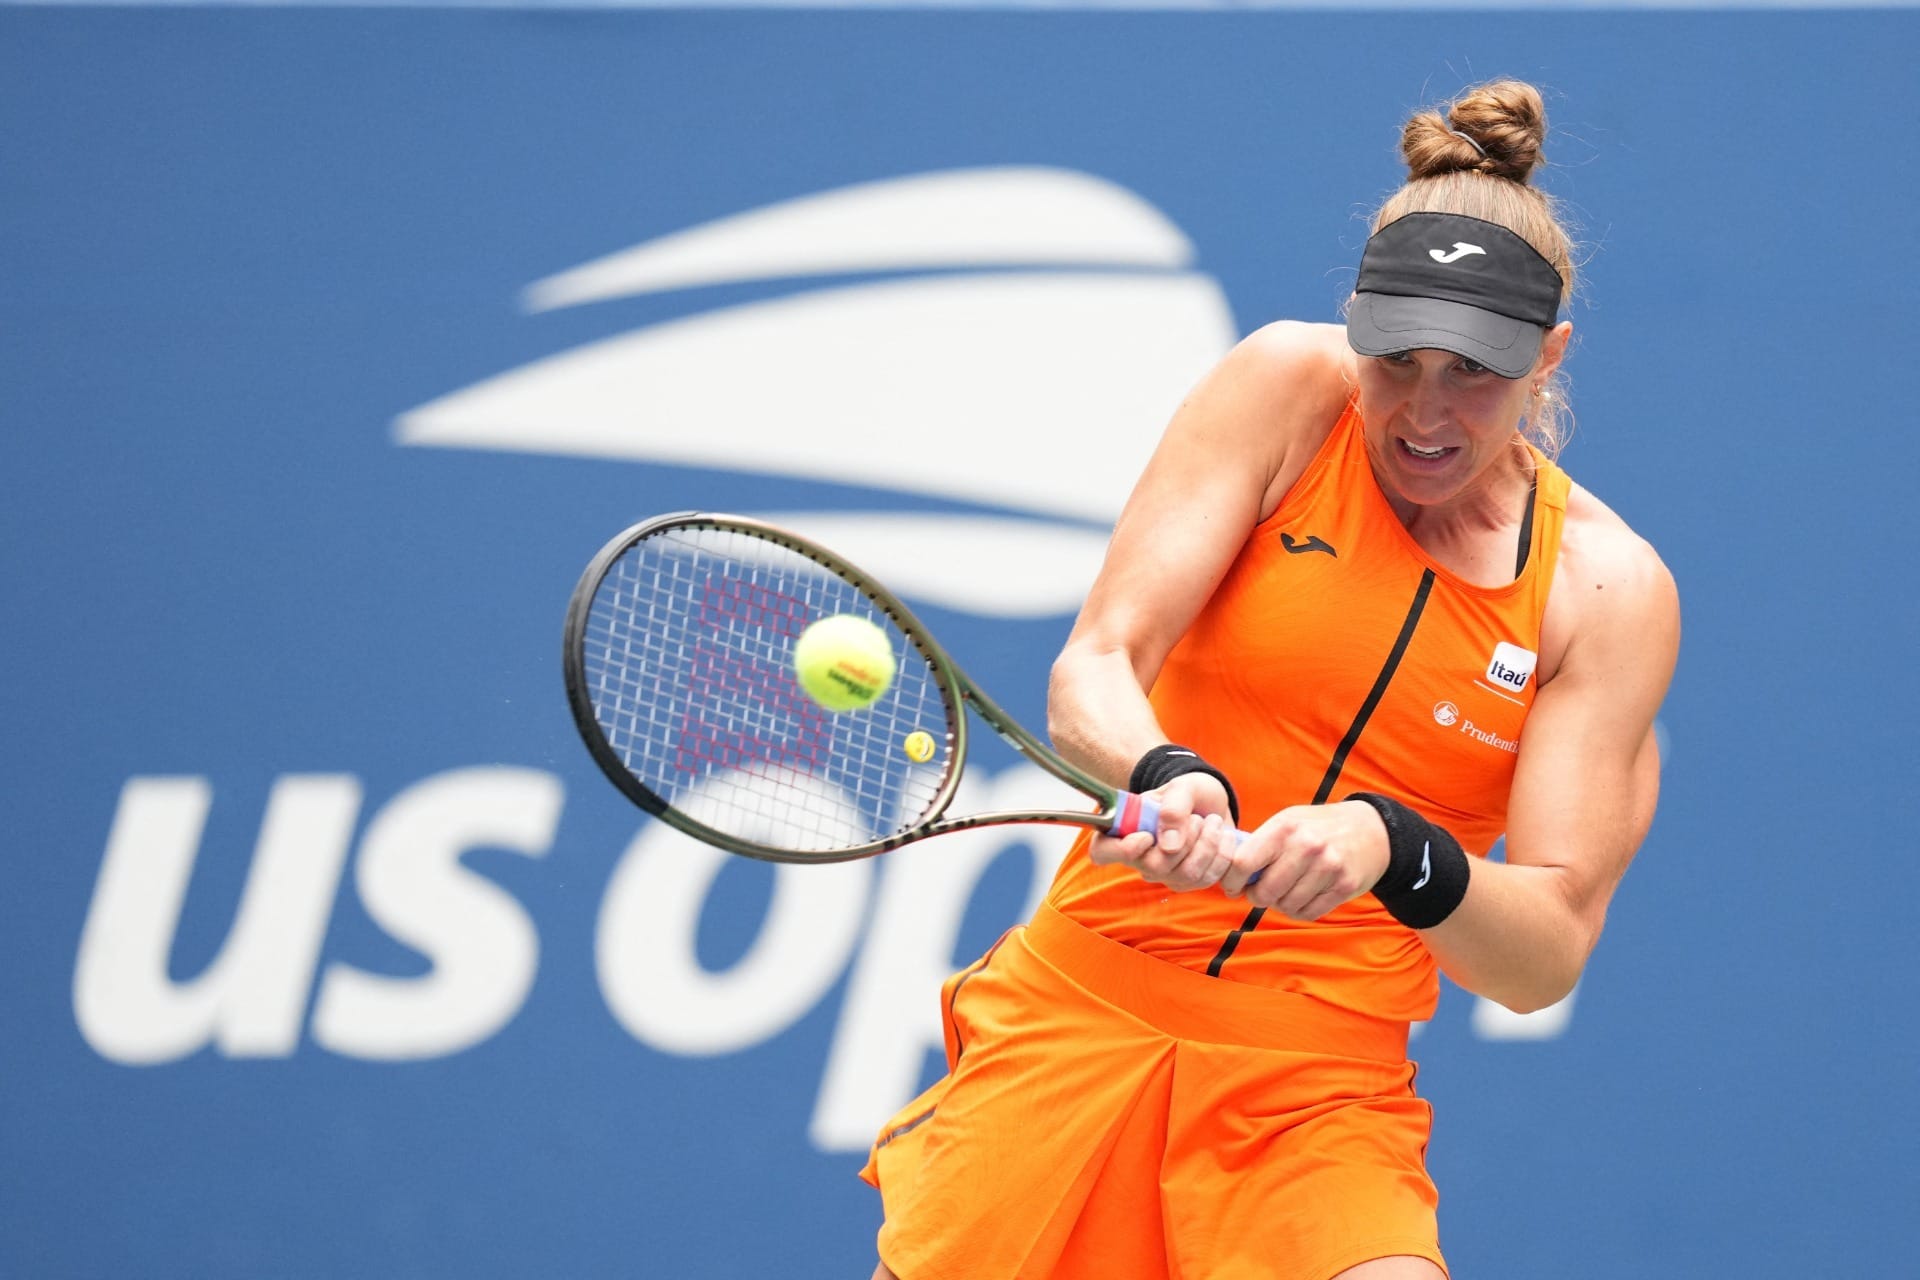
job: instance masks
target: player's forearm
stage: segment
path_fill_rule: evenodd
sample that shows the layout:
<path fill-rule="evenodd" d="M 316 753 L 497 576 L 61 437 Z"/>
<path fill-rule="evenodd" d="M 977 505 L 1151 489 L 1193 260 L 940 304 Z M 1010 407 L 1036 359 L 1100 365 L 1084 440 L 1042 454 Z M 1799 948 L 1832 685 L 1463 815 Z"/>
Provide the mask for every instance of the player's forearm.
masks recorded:
<path fill-rule="evenodd" d="M 1070 762 L 1115 786 L 1126 786 L 1134 764 L 1148 750 L 1166 740 L 1125 650 L 1071 644 L 1053 665 L 1049 685 L 1048 730 L 1056 749 Z"/>
<path fill-rule="evenodd" d="M 1466 989 L 1523 1014 L 1557 1003 L 1574 989 L 1600 932 L 1595 912 L 1578 907 L 1580 893 L 1564 868 L 1512 865 L 1475 859 L 1465 899 L 1444 922 L 1419 934 L 1447 976 Z"/>

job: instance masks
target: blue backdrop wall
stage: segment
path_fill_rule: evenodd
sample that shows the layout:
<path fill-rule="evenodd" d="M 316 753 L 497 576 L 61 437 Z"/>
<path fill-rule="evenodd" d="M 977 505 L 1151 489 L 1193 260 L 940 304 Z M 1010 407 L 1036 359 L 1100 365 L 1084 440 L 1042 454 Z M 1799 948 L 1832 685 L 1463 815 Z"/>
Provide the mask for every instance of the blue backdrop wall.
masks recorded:
<path fill-rule="evenodd" d="M 651 826 L 606 787 L 573 737 L 558 689 L 559 617 L 574 576 L 601 540 L 640 515 L 693 506 L 771 514 L 825 533 L 899 585 L 980 680 L 1028 720 L 1126 486 L 1183 385 L 1239 335 L 1277 316 L 1334 319 L 1410 108 L 1496 73 L 1534 78 L 1552 90 L 1549 188 L 1569 202 L 1587 244 L 1569 468 L 1659 546 L 1681 583 L 1686 625 L 1659 817 L 1576 996 L 1520 1019 L 1452 990 L 1417 1041 L 1447 1248 L 1462 1277 L 1911 1274 L 1917 1051 L 1907 884 L 1914 854 L 1914 428 L 1916 19 L 1909 13 L 794 13 L 0 8 L 0 688 L 5 888 L 0 894 L 0 1275 L 864 1277 L 879 1210 L 855 1175 L 865 1134 L 936 1069 L 933 984 L 1020 914 L 1060 849 L 1052 837 L 966 836 L 849 868 L 782 871 L 719 859 Z M 1032 774 L 989 748 L 969 779 L 980 795 L 1024 792 Z"/>

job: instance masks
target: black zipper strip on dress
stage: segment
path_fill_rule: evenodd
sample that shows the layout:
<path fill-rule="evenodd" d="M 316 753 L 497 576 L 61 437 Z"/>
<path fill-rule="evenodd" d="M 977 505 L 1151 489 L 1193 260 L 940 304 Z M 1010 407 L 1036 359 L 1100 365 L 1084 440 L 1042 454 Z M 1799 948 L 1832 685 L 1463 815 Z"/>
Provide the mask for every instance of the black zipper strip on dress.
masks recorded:
<path fill-rule="evenodd" d="M 1394 676 L 1416 629 L 1435 580 L 1433 569 L 1426 569 L 1423 574 L 1397 638 L 1370 691 L 1336 750 L 1311 803 L 1323 804 L 1331 794 L 1347 759 Z M 1208 975 L 1217 977 L 1244 935 L 1255 929 L 1265 913 L 1265 908 L 1253 908 L 1240 926 L 1227 935 L 1208 967 Z"/>

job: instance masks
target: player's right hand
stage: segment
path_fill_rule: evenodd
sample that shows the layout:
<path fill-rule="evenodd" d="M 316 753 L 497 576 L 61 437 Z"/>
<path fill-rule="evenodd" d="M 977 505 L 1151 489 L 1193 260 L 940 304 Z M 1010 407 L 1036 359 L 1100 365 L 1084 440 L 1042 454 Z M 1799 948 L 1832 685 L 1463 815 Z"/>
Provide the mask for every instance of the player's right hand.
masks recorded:
<path fill-rule="evenodd" d="M 1160 805 L 1158 837 L 1141 832 L 1117 839 L 1097 834 L 1089 846 L 1089 857 L 1097 864 L 1120 864 L 1134 867 L 1147 880 L 1183 892 L 1213 887 L 1231 867 L 1236 838 L 1225 786 L 1209 774 L 1195 772 L 1178 776 L 1149 794 Z"/>

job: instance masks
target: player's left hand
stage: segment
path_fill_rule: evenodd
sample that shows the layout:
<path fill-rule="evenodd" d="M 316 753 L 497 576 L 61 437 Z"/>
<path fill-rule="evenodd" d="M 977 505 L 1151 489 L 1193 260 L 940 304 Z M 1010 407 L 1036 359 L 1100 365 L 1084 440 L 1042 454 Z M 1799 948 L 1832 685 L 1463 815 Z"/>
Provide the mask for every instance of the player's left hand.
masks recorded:
<path fill-rule="evenodd" d="M 1097 865 L 1117 863 L 1132 866 L 1145 879 L 1183 893 L 1212 887 L 1228 867 L 1234 841 L 1229 798 L 1225 787 L 1212 775 L 1196 772 L 1176 776 L 1162 787 L 1148 793 L 1159 805 L 1158 835 L 1139 831 L 1120 839 L 1096 834 L 1089 846 L 1090 860 Z"/>
<path fill-rule="evenodd" d="M 1219 888 L 1230 896 L 1244 896 L 1249 905 L 1277 911 L 1295 920 L 1313 920 L 1371 890 L 1388 868 L 1389 852 L 1386 829 L 1376 810 L 1361 801 L 1348 801 L 1331 804 L 1294 806 L 1281 810 L 1256 830 L 1232 855 L 1232 865 L 1219 880 Z M 1247 886 L 1257 872 L 1259 881 Z"/>

